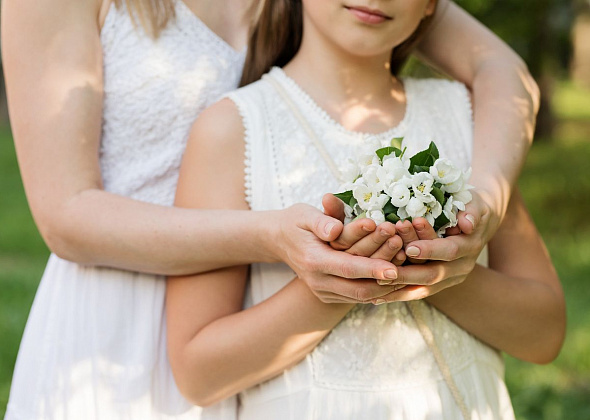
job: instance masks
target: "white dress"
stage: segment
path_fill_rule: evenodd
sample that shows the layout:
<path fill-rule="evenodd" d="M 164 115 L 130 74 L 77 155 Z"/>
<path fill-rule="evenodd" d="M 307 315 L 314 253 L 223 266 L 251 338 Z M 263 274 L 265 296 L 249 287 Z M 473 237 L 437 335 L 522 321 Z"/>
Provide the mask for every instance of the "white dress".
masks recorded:
<path fill-rule="evenodd" d="M 82 266 L 52 255 L 38 289 L 21 344 L 13 379 L 6 420 L 124 420 L 197 419 L 206 417 L 200 408 L 192 406 L 181 397 L 174 383 L 166 356 L 164 310 L 165 282 L 163 277 L 113 269 Z M 223 94 L 237 87 L 244 61 L 244 52 L 237 52 L 212 32 L 181 2 L 176 1 L 176 18 L 154 43 L 142 30 L 135 28 L 125 9 L 110 8 L 101 35 L 104 58 L 104 112 L 100 160 L 105 189 L 117 194 L 160 205 L 172 205 L 180 162 L 190 127 L 200 112 Z M 236 402 L 230 399 L 210 411 L 219 419 L 235 419 Z"/>
<path fill-rule="evenodd" d="M 461 419 L 462 414 L 415 322 L 404 302 L 379 306 L 359 305 L 346 316 L 309 356 L 297 365 L 275 378 L 240 393 L 239 420 L 281 419 L 306 420 L 332 420 L 355 419 L 385 420 L 402 419 L 408 420 Z M 246 195 L 252 210 L 280 209 L 298 202 L 319 206 L 323 193 L 338 191 L 338 182 L 284 100 L 266 79 L 227 95 L 236 103 L 242 117 L 246 135 Z M 472 146 L 472 115 L 467 89 L 461 84 L 443 80 L 424 80 L 406 79 L 404 83 L 407 95 L 406 115 L 398 126 L 376 136 L 386 144 L 392 137 L 404 136 L 410 155 L 426 147 L 432 139 L 438 146 L 442 157 L 451 158 L 465 168 L 469 166 Z M 430 328 L 472 419 L 513 419 L 514 415 L 503 379 L 504 365 L 499 353 L 476 339 L 426 303 L 421 302 L 416 306 L 420 316 Z M 357 151 L 368 135 L 348 131 L 329 117 L 297 84 L 277 67 L 271 73 L 337 163 L 342 163 Z M 257 304 L 273 295 L 295 276 L 285 264 L 253 264 L 247 305 Z"/>

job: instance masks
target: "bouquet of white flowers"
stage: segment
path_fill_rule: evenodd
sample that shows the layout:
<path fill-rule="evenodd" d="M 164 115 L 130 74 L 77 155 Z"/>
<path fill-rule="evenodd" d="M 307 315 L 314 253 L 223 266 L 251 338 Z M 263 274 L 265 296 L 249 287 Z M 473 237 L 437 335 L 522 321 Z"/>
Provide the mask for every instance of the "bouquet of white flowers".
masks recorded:
<path fill-rule="evenodd" d="M 345 183 L 341 188 L 344 192 L 334 195 L 344 202 L 347 221 L 357 218 L 370 218 L 378 224 L 387 221 L 394 223 L 400 220 L 410 220 L 417 217 L 424 217 L 434 228 L 439 236 L 443 236 L 447 228 L 457 226 L 457 214 L 472 198 L 469 189 L 474 188 L 466 183 L 472 170 L 464 171 L 456 167 L 449 159 L 439 159 L 439 151 L 432 141 L 428 148 L 409 158 L 405 155 L 406 149 L 401 150 L 402 138 L 394 138 L 391 142 L 391 146 L 378 149 L 362 155 L 355 161 L 350 159 L 344 171 Z"/>

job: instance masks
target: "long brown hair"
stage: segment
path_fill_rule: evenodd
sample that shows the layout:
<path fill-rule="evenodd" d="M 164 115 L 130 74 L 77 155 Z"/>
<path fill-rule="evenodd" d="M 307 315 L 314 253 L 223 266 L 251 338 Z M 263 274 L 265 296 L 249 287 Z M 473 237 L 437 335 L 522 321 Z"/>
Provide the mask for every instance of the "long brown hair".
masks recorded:
<path fill-rule="evenodd" d="M 283 67 L 294 57 L 300 47 L 303 31 L 303 8 L 301 0 L 259 0 L 265 2 L 258 14 L 256 22 L 252 29 L 243 73 L 240 86 L 246 85 L 259 79 L 274 66 Z M 390 71 L 395 77 L 401 69 L 415 46 L 428 30 L 436 13 L 436 9 L 439 0 L 436 0 L 434 12 L 422 20 L 416 30 L 409 38 L 393 49 L 390 61 Z"/>

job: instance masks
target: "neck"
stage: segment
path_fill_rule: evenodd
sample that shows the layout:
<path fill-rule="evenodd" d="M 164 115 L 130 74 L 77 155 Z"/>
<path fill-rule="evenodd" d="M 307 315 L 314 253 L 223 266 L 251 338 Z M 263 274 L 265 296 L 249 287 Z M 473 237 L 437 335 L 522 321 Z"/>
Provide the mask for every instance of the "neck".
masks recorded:
<path fill-rule="evenodd" d="M 402 84 L 391 74 L 388 68 L 390 53 L 373 57 L 364 57 L 354 56 L 336 47 L 327 40 L 322 39 L 321 35 L 305 31 L 303 37 L 301 46 L 296 56 L 283 69 L 291 77 L 323 108 L 337 121 L 350 130 L 376 133 L 385 131 L 400 122 L 405 111 L 405 95 Z"/>

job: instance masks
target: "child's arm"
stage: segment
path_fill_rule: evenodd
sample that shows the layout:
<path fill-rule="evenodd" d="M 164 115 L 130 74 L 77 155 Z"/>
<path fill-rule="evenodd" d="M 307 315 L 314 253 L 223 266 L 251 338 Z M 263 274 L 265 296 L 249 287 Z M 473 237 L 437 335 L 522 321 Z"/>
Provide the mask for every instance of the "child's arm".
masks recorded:
<path fill-rule="evenodd" d="M 314 348 L 351 308 L 352 304 L 327 304 L 320 301 L 302 280 L 295 279 L 271 298 L 249 309 L 241 311 L 248 266 L 237 266 L 192 276 L 170 277 L 167 282 L 167 326 L 169 358 L 177 384 L 185 397 L 199 405 L 209 405 L 278 374 L 301 359 Z M 247 209 L 244 191 L 244 152 L 242 123 L 233 102 L 224 100 L 205 111 L 194 125 L 183 160 L 177 192 L 176 206 L 222 209 Z M 401 249 L 402 243 L 392 224 L 384 224 L 368 237 L 374 239 L 374 247 L 364 255 L 390 260 Z M 395 286 L 379 286 L 372 280 L 350 280 L 360 290 L 380 290 L 381 295 L 390 292 Z M 352 252 L 361 253 L 360 249 L 351 248 Z M 355 296 L 361 300 L 368 297 Z M 233 232 L 222 232 L 231 236 Z"/>
<path fill-rule="evenodd" d="M 414 268 L 429 271 L 431 279 L 428 286 L 409 286 L 390 295 L 387 300 L 410 300 L 426 298 L 429 303 L 436 307 L 465 329 L 483 341 L 518 358 L 535 363 L 548 363 L 556 357 L 563 342 L 565 331 L 565 302 L 559 280 L 543 242 L 531 218 L 519 193 L 515 192 L 509 204 L 504 221 L 489 245 L 489 269 L 478 265 L 464 281 L 458 281 L 449 275 L 448 266 L 452 264 L 464 264 L 459 260 L 449 263 L 432 262 Z M 426 240 L 436 237 L 436 233 L 424 219 L 416 219 L 410 227 L 414 235 Z M 438 242 L 445 239 L 432 239 Z"/>

